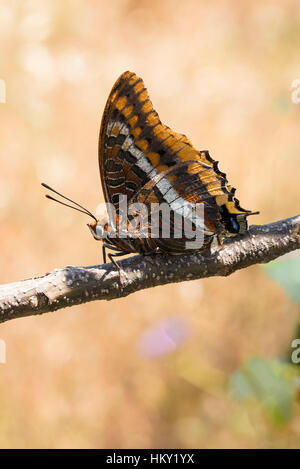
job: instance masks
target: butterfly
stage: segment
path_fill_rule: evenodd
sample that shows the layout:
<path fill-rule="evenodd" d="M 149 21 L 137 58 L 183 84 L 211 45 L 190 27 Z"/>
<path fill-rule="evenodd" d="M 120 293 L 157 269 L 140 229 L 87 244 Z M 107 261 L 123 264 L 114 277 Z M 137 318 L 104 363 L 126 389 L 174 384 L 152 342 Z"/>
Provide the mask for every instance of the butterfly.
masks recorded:
<path fill-rule="evenodd" d="M 215 238 L 221 245 L 224 239 L 245 232 L 248 228 L 247 217 L 259 213 L 243 209 L 235 197 L 235 188 L 229 185 L 225 174 L 219 170 L 217 161 L 212 158 L 207 150 L 197 151 L 186 136 L 175 132 L 162 123 L 151 102 L 143 81 L 134 73 L 127 71 L 120 76 L 113 87 L 107 101 L 101 122 L 98 153 L 101 182 L 108 213 L 108 217 L 100 220 L 87 209 L 43 183 L 42 185 L 75 205 L 73 206 L 47 195 L 51 199 L 87 214 L 93 218 L 93 222 L 87 224 L 94 238 L 103 242 L 103 258 L 106 263 L 106 249 L 113 251 L 108 254 L 109 259 L 119 268 L 115 258 L 129 253 L 140 253 L 146 255 L 161 253 L 173 255 L 207 250 Z"/>

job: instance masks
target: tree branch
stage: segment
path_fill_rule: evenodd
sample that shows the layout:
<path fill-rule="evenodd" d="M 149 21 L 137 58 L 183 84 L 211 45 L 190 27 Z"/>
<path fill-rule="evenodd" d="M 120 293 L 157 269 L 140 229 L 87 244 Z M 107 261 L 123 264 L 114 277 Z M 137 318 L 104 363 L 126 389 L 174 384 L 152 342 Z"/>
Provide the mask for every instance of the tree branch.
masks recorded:
<path fill-rule="evenodd" d="M 113 264 L 84 267 L 68 266 L 62 269 L 57 269 L 43 276 L 0 286 L 0 323 L 15 318 L 48 312 L 70 306 L 95 300 L 110 300 L 128 295 L 136 291 L 164 284 L 215 276 L 227 276 L 236 271 L 254 264 L 268 262 L 284 254 L 294 250 L 300 248 L 300 215 L 266 225 L 252 225 L 247 232 L 234 238 L 227 239 L 222 247 L 213 248 L 208 252 L 174 256 L 169 256 L 158 254 L 152 257 L 139 255 L 119 261 L 121 268 L 121 286 L 119 273 Z"/>

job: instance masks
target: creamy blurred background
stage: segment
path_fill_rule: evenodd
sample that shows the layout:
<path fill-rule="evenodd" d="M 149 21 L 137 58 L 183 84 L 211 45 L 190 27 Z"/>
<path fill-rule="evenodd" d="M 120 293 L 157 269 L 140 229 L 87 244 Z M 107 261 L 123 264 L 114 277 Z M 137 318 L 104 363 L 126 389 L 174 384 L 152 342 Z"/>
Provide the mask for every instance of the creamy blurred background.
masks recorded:
<path fill-rule="evenodd" d="M 6 283 L 40 275 L 64 265 L 91 265 L 101 262 L 101 244 L 94 241 L 86 226 L 88 219 L 78 213 L 46 200 L 40 182 L 46 182 L 94 211 L 103 199 L 98 170 L 97 144 L 100 121 L 108 94 L 118 76 L 126 70 L 134 71 L 144 79 L 152 101 L 162 120 L 174 130 L 186 134 L 198 149 L 208 149 L 234 186 L 243 207 L 261 212 L 251 223 L 267 223 L 299 213 L 299 157 L 300 105 L 291 101 L 292 81 L 300 77 L 300 6 L 298 0 L 263 1 L 177 0 L 71 0 L 2 0 L 0 4 L 0 78 L 6 84 L 6 103 L 0 103 L 0 281 Z M 281 426 L 274 425 L 259 404 L 239 401 L 228 391 L 227 382 L 233 372 L 252 356 L 271 358 L 283 356 L 294 335 L 299 308 L 277 284 L 257 265 L 225 278 L 216 278 L 170 285 L 136 293 L 126 298 L 109 302 L 96 302 L 40 316 L 15 320 L 1 325 L 0 336 L 7 344 L 7 364 L 0 364 L 0 447 L 100 448 L 201 447 L 292 447 L 300 444 L 300 408 L 295 401 L 291 418 Z"/>

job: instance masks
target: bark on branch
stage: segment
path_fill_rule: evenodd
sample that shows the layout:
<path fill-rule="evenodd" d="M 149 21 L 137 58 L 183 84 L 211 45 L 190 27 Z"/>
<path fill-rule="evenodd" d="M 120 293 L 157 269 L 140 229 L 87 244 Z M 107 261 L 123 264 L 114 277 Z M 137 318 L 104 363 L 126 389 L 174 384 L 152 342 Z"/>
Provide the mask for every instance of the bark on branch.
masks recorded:
<path fill-rule="evenodd" d="M 187 255 L 173 256 L 156 255 L 152 257 L 137 255 L 118 262 L 122 269 L 122 285 L 121 287 L 119 273 L 112 264 L 84 267 L 67 266 L 39 277 L 0 286 L 0 323 L 11 319 L 53 311 L 69 306 L 96 300 L 110 300 L 126 296 L 136 291 L 164 284 L 214 276 L 227 276 L 240 269 L 259 263 L 266 263 L 284 254 L 294 250 L 300 248 L 300 215 L 297 216 L 266 225 L 252 225 L 246 233 L 237 237 L 226 240 L 223 246 L 201 254 L 196 253 Z"/>

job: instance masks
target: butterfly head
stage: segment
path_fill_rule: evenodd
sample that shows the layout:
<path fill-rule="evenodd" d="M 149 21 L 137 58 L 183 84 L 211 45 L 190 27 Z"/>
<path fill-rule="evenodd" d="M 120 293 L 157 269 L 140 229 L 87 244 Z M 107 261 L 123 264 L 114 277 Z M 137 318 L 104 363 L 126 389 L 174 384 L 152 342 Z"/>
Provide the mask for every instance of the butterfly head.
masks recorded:
<path fill-rule="evenodd" d="M 95 240 L 104 240 L 108 241 L 109 226 L 106 218 L 102 220 L 96 220 L 92 222 L 87 224 Z"/>

